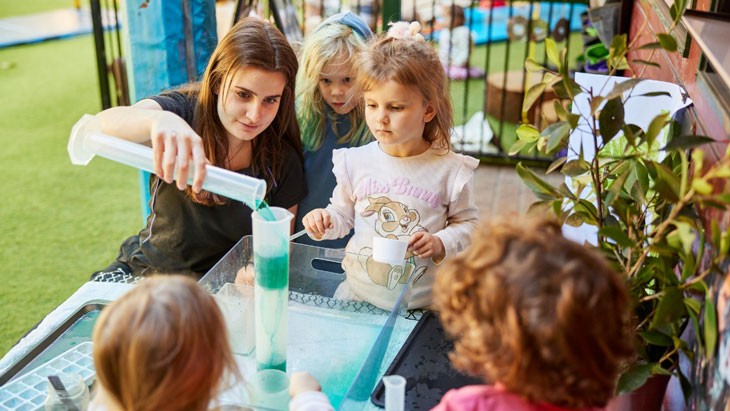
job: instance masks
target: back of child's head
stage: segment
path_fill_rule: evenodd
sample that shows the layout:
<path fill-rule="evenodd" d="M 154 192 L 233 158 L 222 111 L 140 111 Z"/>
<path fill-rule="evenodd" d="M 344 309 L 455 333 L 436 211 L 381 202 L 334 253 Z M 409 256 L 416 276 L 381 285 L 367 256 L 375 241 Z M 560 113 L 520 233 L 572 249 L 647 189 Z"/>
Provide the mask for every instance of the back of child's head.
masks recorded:
<path fill-rule="evenodd" d="M 336 61 L 348 65 L 354 78 L 355 73 L 354 60 L 359 52 L 364 50 L 373 33 L 363 20 L 350 12 L 343 12 L 330 17 L 317 26 L 313 32 L 307 35 L 300 51 L 300 66 L 297 76 L 297 114 L 302 132 L 305 149 L 317 149 L 321 146 L 324 134 L 324 120 L 327 113 L 324 100 L 319 87 L 320 78 L 326 65 Z M 352 145 L 360 145 L 367 136 L 361 99 L 355 94 L 357 101 L 355 107 L 350 113 L 352 128 L 342 137 L 341 142 L 348 142 Z"/>
<path fill-rule="evenodd" d="M 436 147 L 450 149 L 450 134 L 453 127 L 453 112 L 445 72 L 435 49 L 419 34 L 420 24 L 416 23 L 397 22 L 392 24 L 387 34 L 374 39 L 360 56 L 358 63 L 358 87 L 365 92 L 369 91 L 388 81 L 393 81 L 419 92 L 425 100 L 435 108 L 436 116 L 425 125 L 423 138 Z"/>
<path fill-rule="evenodd" d="M 613 395 L 619 372 L 632 353 L 629 296 L 624 282 L 597 253 L 563 237 L 558 223 L 553 220 L 525 218 L 502 218 L 483 222 L 474 232 L 471 245 L 463 252 L 445 263 L 438 273 L 434 287 L 434 300 L 445 330 L 455 338 L 455 348 L 451 358 L 454 365 L 491 383 L 502 383 L 508 390 L 534 402 L 544 402 L 568 408 L 604 406 Z"/>
<path fill-rule="evenodd" d="M 223 317 L 213 298 L 191 278 L 177 275 L 169 276 L 154 276 L 140 282 L 137 286 L 104 309 L 98 320 L 93 332 L 93 353 L 97 379 L 105 393 L 123 410 L 206 410 L 211 399 L 215 395 L 226 372 L 238 377 L 238 372 L 229 346 Z"/>

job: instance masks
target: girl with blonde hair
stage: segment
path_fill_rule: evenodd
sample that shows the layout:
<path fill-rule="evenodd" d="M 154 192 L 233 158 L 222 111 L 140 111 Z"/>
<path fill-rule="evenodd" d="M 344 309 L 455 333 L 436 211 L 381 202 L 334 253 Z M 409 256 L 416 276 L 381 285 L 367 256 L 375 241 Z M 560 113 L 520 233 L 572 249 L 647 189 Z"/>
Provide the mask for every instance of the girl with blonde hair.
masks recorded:
<path fill-rule="evenodd" d="M 364 118 L 364 108 L 361 94 L 355 91 L 355 71 L 354 62 L 359 52 L 365 49 L 367 41 L 371 38 L 372 32 L 362 19 L 348 11 L 329 17 L 307 36 L 300 51 L 300 65 L 297 77 L 297 116 L 301 130 L 304 149 L 304 165 L 309 193 L 299 205 L 295 231 L 302 230 L 301 217 L 314 209 L 326 206 L 336 183 L 332 168 L 332 150 L 359 146 L 371 140 Z M 322 242 L 316 245 L 329 248 L 343 248 L 347 242 L 347 238 Z M 298 238 L 297 242 L 314 245 L 312 240 L 305 236 Z"/>

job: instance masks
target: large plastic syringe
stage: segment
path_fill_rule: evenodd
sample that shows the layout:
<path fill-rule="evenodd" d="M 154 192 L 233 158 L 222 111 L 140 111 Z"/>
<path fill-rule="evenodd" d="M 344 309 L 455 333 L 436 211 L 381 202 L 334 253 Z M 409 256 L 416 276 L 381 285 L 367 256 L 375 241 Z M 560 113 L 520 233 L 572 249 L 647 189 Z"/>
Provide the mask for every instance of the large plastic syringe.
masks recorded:
<path fill-rule="evenodd" d="M 68 151 L 72 163 L 76 165 L 87 165 L 92 158 L 96 155 L 143 170 L 154 173 L 152 149 L 146 146 L 117 138 L 102 133 L 100 121 L 94 116 L 86 114 L 73 126 L 68 144 Z M 202 188 L 207 191 L 240 201 L 248 205 L 251 209 L 256 210 L 263 201 L 266 190 L 266 181 L 248 176 L 218 167 L 206 164 L 206 175 Z M 195 169 L 191 167 L 187 180 L 188 184 L 192 184 Z"/>

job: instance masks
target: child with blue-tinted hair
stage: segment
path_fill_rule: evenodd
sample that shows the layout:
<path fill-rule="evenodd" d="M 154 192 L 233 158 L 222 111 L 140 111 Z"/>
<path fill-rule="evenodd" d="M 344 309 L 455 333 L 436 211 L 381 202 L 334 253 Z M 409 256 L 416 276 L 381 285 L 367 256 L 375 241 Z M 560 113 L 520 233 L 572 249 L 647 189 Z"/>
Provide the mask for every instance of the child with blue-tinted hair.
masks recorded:
<path fill-rule="evenodd" d="M 304 167 L 309 192 L 306 198 L 299 203 L 295 231 L 303 229 L 301 218 L 313 209 L 325 207 L 328 203 L 336 182 L 332 169 L 332 153 L 335 149 L 359 146 L 371 140 L 365 121 L 362 96 L 354 91 L 355 69 L 353 62 L 359 52 L 365 49 L 367 41 L 373 34 L 361 18 L 349 12 L 332 15 L 320 24 L 306 39 L 300 51 L 300 65 L 297 77 L 297 118 L 300 126 L 304 151 Z M 308 237 L 304 236 L 295 240 L 300 243 L 329 248 L 344 248 L 350 236 L 316 243 Z"/>

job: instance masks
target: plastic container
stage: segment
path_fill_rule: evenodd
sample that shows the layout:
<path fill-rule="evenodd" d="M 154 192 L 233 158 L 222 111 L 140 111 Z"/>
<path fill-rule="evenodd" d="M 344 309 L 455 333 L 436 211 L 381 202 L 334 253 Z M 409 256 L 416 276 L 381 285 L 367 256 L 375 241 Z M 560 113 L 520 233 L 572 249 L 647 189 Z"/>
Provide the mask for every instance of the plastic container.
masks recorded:
<path fill-rule="evenodd" d="M 364 301 L 356 301 L 337 298 L 334 293 L 346 281 L 341 265 L 346 254 L 344 249 L 329 249 L 289 242 L 289 278 L 287 346 L 286 366 L 287 370 L 307 370 L 320 382 L 323 391 L 331 401 L 335 409 L 343 411 L 373 409 L 369 396 L 414 328 L 419 315 L 406 310 L 405 295 L 393 311 L 383 310 Z M 233 283 L 241 268 L 253 263 L 258 249 L 253 236 L 244 236 L 200 281 L 201 285 L 214 294 L 228 283 Z M 257 363 L 255 355 L 245 356 L 235 355 L 245 380 L 250 382 L 257 371 Z M 232 397 L 224 403 L 238 404 Z"/>
<path fill-rule="evenodd" d="M 53 376 L 49 376 L 49 380 L 47 388 L 47 395 L 45 403 L 45 411 L 66 411 L 73 410 L 75 406 L 77 411 L 83 411 L 87 409 L 89 404 L 89 391 L 81 375 L 77 374 L 58 374 Z M 50 378 L 57 377 L 55 381 Z"/>
<path fill-rule="evenodd" d="M 92 158 L 96 155 L 153 173 L 153 160 L 152 149 L 146 146 L 103 134 L 99 120 L 94 116 L 86 114 L 73 126 L 67 148 L 72 163 L 76 165 L 87 165 Z M 256 210 L 263 201 L 266 190 L 266 181 L 210 165 L 206 165 L 206 177 L 203 183 L 203 189 L 247 204 L 252 210 Z M 195 169 L 191 168 L 187 180 L 188 184 L 192 184 Z"/>
<path fill-rule="evenodd" d="M 251 405 L 262 407 L 273 410 L 280 410 L 287 411 L 290 398 L 288 393 L 289 381 L 287 374 L 283 371 L 272 369 L 266 369 L 257 372 L 247 385 Z"/>
<path fill-rule="evenodd" d="M 225 321 L 228 334 L 228 339 L 232 350 L 235 354 L 248 355 L 253 352 L 255 345 L 254 310 L 254 296 L 253 287 L 239 284 L 228 283 L 215 294 L 215 299 L 223 315 Z"/>
<path fill-rule="evenodd" d="M 289 271 L 289 238 L 292 215 L 287 209 L 276 207 L 265 207 L 252 213 L 254 260 L 254 287 L 256 342 L 256 354 L 257 370 L 276 369 L 286 372 Z"/>

